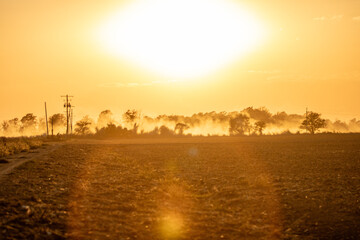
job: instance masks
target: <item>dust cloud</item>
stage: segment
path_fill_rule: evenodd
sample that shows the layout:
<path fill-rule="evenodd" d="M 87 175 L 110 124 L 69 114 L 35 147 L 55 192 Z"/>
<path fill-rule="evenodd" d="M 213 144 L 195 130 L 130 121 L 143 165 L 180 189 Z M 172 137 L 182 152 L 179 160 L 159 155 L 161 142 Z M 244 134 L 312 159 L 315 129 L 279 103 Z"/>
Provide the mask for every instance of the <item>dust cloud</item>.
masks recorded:
<path fill-rule="evenodd" d="M 160 115 L 153 117 L 141 114 L 141 112 L 136 110 L 128 110 L 123 114 L 121 118 L 115 118 L 113 113 L 109 110 L 105 110 L 100 113 L 96 121 L 87 116 L 78 121 L 74 125 L 74 134 L 82 135 L 85 134 L 93 134 L 105 137 L 113 137 L 122 136 L 127 137 L 136 135 L 163 136 L 172 136 L 176 135 L 193 136 L 218 136 L 241 135 L 266 135 L 289 134 L 297 134 L 306 132 L 299 127 L 305 118 L 305 114 L 291 114 L 284 112 L 270 113 L 270 111 L 264 107 L 257 108 L 249 107 L 240 111 L 226 112 L 214 112 L 197 113 L 190 116 L 178 115 Z M 3 121 L 0 128 L 0 135 L 8 137 L 29 136 L 42 135 L 46 134 L 46 123 L 45 118 L 39 118 L 30 112 L 21 118 L 15 118 Z M 318 132 L 345 133 L 360 132 L 360 120 L 354 119 L 346 122 L 339 120 L 333 121 L 326 119 L 326 125 Z M 64 114 L 57 113 L 49 117 L 48 122 L 50 135 L 66 134 L 66 118 Z"/>

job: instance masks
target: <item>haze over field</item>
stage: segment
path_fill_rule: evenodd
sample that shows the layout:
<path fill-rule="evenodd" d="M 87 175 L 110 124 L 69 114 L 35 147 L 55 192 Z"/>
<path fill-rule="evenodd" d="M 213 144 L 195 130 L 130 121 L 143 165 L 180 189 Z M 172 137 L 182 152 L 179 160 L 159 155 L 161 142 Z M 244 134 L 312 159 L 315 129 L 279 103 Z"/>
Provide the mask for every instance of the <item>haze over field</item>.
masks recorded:
<path fill-rule="evenodd" d="M 273 113 L 284 111 L 303 115 L 307 107 L 334 121 L 338 119 L 345 121 L 360 117 L 360 46 L 360 2 L 335 0 L 296 1 L 200 0 L 187 1 L 141 0 L 70 1 L 18 0 L 0 2 L 0 120 L 8 120 L 31 112 L 38 116 L 43 116 L 43 102 L 47 101 L 50 114 L 64 112 L 60 96 L 66 94 L 74 95 L 75 119 L 80 120 L 84 115 L 97 116 L 103 109 L 110 109 L 115 113 L 122 113 L 128 109 L 138 109 L 146 115 L 155 116 L 162 114 L 191 115 L 198 112 L 231 112 L 251 106 L 265 106 Z"/>
<path fill-rule="evenodd" d="M 260 108 L 249 107 L 240 111 L 226 112 L 214 112 L 196 113 L 190 116 L 180 115 L 159 115 L 155 117 L 148 116 L 136 110 L 129 110 L 123 113 L 121 117 L 116 117 L 120 114 L 114 114 L 109 110 L 102 111 L 96 118 L 92 118 L 86 115 L 78 121 L 73 123 L 71 133 L 82 135 L 91 134 L 101 137 L 126 137 L 138 135 L 155 136 L 161 136 L 166 137 L 178 135 L 205 136 L 254 135 L 292 134 L 310 132 L 303 128 L 304 120 L 307 119 L 306 114 L 291 114 L 284 112 L 279 112 L 274 114 L 264 107 Z M 0 127 L 0 136 L 14 137 L 26 135 L 24 136 L 42 135 L 47 132 L 45 119 L 29 113 L 22 117 L 3 121 Z M 354 118 L 349 121 L 332 121 L 328 119 L 323 119 L 324 125 L 315 130 L 315 132 L 348 133 L 353 133 L 360 132 L 360 120 Z M 66 118 L 64 114 L 58 113 L 53 115 L 49 116 L 49 135 L 66 134 Z"/>

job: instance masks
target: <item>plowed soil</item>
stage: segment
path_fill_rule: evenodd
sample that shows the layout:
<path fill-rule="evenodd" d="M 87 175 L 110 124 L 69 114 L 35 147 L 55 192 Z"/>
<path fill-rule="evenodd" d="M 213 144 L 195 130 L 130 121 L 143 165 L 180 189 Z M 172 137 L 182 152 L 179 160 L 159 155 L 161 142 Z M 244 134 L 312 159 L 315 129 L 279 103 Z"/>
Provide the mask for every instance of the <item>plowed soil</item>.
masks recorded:
<path fill-rule="evenodd" d="M 198 138 L 160 139 L 105 141 L 84 140 L 72 141 L 58 146 L 46 154 L 40 154 L 0 178 L 0 239 L 358 239 L 360 235 L 360 135 L 321 135 L 317 136 L 282 136 L 231 138 Z"/>

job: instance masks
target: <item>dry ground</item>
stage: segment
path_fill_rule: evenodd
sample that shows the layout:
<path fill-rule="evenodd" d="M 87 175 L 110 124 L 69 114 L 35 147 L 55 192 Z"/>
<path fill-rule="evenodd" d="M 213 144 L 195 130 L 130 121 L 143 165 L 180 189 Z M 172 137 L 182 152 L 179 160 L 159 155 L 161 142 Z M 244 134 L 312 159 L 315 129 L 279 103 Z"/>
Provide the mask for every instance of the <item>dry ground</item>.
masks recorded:
<path fill-rule="evenodd" d="M 46 153 L 33 158 L 16 169 L 11 173 L 0 178 L 0 239 L 210 239 L 358 239 L 360 233 L 360 135 L 321 135 L 315 136 L 291 136 L 236 138 L 209 138 L 159 139 L 108 141 L 82 140 L 59 145 Z"/>

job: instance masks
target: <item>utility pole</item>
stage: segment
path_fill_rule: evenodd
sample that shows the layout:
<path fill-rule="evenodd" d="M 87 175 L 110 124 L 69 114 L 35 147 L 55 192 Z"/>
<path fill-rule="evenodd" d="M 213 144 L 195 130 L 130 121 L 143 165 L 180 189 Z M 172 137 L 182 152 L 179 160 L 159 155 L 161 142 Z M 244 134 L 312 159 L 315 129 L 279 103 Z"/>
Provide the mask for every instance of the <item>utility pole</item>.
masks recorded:
<path fill-rule="evenodd" d="M 73 96 L 66 95 L 64 96 L 60 96 L 64 98 L 65 98 L 64 108 L 66 108 L 66 116 L 67 120 L 66 135 L 70 134 L 69 133 L 69 123 L 70 113 L 69 109 L 71 109 L 71 102 L 70 104 L 71 99 Z"/>
<path fill-rule="evenodd" d="M 45 113 L 46 123 L 47 137 L 49 135 L 48 126 L 47 110 L 46 101 L 45 103 Z"/>

